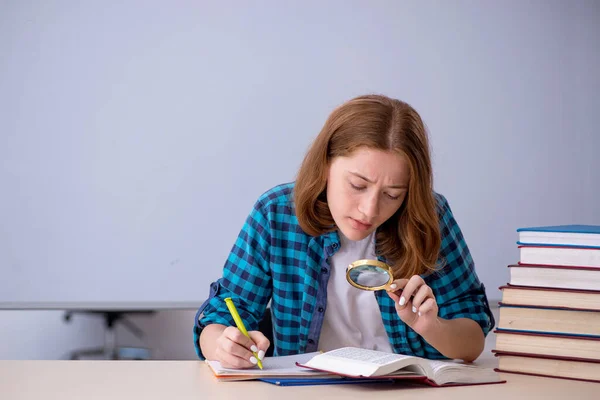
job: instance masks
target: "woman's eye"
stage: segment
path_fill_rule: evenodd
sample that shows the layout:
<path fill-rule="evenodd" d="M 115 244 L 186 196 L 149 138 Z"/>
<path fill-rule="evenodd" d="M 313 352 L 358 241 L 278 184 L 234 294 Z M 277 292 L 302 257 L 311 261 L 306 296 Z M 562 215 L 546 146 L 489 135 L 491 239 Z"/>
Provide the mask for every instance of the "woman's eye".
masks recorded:
<path fill-rule="evenodd" d="M 387 194 L 388 198 L 392 200 L 397 200 L 401 197 L 400 195 L 396 196 L 393 196 L 389 194 Z"/>
<path fill-rule="evenodd" d="M 350 185 L 354 190 L 361 191 L 365 189 L 365 187 L 363 186 L 357 186 L 351 183 L 350 184 Z"/>

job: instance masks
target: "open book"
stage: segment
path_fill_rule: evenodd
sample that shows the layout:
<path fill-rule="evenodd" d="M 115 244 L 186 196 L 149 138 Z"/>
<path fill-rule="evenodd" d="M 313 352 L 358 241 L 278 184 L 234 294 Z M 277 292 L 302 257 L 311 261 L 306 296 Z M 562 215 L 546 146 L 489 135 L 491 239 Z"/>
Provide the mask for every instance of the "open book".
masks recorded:
<path fill-rule="evenodd" d="M 262 370 L 257 367 L 248 369 L 239 369 L 225 368 L 217 361 L 212 361 L 206 360 L 206 362 L 213 372 L 216 377 L 219 381 L 229 381 L 250 380 L 270 378 L 278 378 L 291 377 L 299 379 L 304 378 L 327 377 L 331 377 L 331 373 L 317 371 L 299 367 L 298 365 L 308 361 L 316 355 L 321 354 L 318 352 L 304 354 L 276 357 L 264 357 Z"/>
<path fill-rule="evenodd" d="M 345 347 L 316 355 L 306 362 L 297 365 L 314 370 L 328 372 L 344 376 L 358 378 L 387 377 L 387 378 L 420 380 L 433 386 L 497 383 L 506 382 L 491 368 L 485 368 L 478 366 L 451 361 L 444 361 L 430 360 L 418 357 L 350 347 Z"/>

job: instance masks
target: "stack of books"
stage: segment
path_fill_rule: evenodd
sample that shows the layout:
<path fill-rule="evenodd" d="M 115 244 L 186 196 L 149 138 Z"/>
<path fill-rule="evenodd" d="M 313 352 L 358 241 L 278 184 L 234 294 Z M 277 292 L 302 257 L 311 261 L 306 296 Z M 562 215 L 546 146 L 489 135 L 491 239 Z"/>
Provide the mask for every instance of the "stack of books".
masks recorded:
<path fill-rule="evenodd" d="M 498 371 L 543 376 L 600 382 L 600 226 L 580 225 L 564 225 L 517 229 L 520 260 L 517 264 L 509 265 L 510 277 L 509 283 L 502 287 L 502 300 L 499 305 L 499 319 L 496 331 L 496 347 L 494 351 L 499 360 Z"/>

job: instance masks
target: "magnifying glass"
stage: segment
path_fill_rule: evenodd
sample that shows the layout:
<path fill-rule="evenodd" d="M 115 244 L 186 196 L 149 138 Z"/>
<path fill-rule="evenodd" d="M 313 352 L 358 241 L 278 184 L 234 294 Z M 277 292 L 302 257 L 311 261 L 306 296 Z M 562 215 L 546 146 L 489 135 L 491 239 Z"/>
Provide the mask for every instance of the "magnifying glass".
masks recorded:
<path fill-rule="evenodd" d="M 362 259 L 354 262 L 349 265 L 346 270 L 346 279 L 351 285 L 359 289 L 373 291 L 387 289 L 388 287 L 394 280 L 393 274 L 390 266 L 378 260 Z"/>

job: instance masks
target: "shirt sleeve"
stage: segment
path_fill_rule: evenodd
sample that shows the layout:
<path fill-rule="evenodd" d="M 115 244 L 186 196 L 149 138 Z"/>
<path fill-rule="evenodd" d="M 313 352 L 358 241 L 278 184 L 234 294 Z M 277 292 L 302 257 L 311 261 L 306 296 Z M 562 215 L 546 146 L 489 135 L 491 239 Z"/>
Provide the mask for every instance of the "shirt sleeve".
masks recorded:
<path fill-rule="evenodd" d="M 438 316 L 445 319 L 468 318 L 479 324 L 485 337 L 495 324 L 494 318 L 489 306 L 484 286 L 480 281 L 476 273 L 473 260 L 462 233 L 444 196 L 436 194 L 439 209 L 441 237 L 442 241 L 439 260 L 440 265 L 438 270 L 434 273 L 424 277 L 425 282 L 430 286 L 436 298 L 439 310 Z M 444 358 L 437 350 L 423 340 L 423 349 L 427 358 Z"/>
<path fill-rule="evenodd" d="M 242 228 L 224 265 L 222 278 L 211 284 L 209 296 L 196 314 L 193 332 L 195 350 L 200 359 L 204 359 L 199 344 L 199 338 L 203 328 L 210 324 L 220 324 L 233 327 L 235 324 L 224 301 L 226 297 L 231 297 L 248 331 L 256 330 L 263 316 L 272 292 L 272 284 L 269 265 L 270 231 L 270 225 L 267 214 L 259 200 L 255 205 Z"/>

